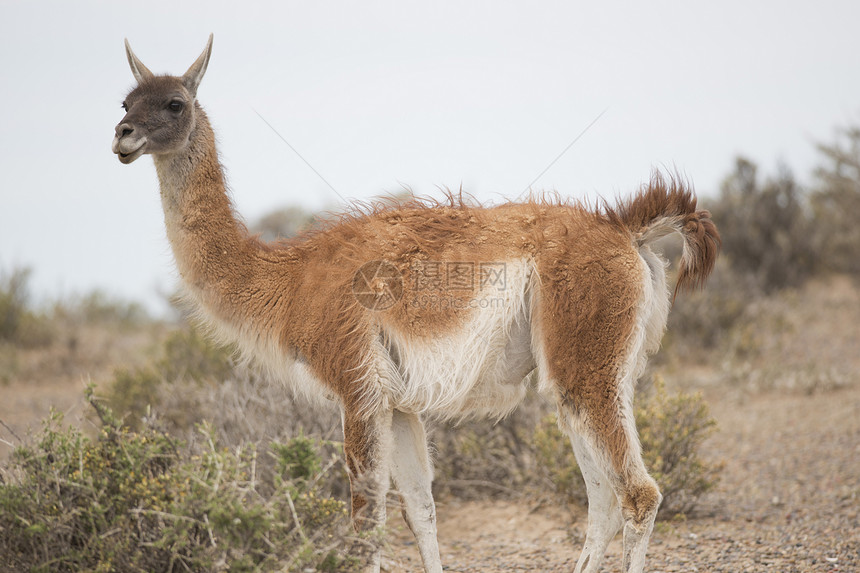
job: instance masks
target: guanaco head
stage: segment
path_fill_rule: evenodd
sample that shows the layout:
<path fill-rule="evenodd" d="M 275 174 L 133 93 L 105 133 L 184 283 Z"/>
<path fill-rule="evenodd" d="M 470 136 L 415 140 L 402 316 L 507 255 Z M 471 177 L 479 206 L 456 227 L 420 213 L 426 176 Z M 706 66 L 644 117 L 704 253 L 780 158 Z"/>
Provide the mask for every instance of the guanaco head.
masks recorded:
<path fill-rule="evenodd" d="M 211 33 L 203 52 L 182 77 L 154 74 L 134 55 L 127 40 L 125 46 L 129 64 L 138 84 L 126 97 L 122 104 L 126 113 L 115 129 L 112 150 L 123 164 L 131 163 L 144 154 L 167 154 L 180 150 L 187 145 L 195 123 L 195 102 L 197 89 L 206 71 L 211 52 L 213 37 Z"/>

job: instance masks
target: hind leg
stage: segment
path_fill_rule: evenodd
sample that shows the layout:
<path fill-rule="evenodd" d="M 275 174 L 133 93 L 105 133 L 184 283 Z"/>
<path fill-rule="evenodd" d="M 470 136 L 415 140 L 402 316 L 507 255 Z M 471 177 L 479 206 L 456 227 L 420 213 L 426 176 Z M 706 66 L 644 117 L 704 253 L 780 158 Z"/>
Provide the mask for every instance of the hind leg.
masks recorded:
<path fill-rule="evenodd" d="M 575 569 L 575 573 L 594 573 L 598 571 L 609 543 L 622 526 L 622 516 L 616 495 L 610 484 L 609 478 L 605 474 L 591 452 L 588 443 L 578 434 L 570 432 L 570 439 L 581 471 L 586 484 L 588 496 L 588 523 L 585 543 Z"/>
<path fill-rule="evenodd" d="M 644 472 L 644 479 L 637 483 L 635 482 L 625 485 L 622 504 L 622 514 L 624 519 L 623 534 L 623 548 L 622 571 L 639 573 L 644 570 L 646 553 L 657 513 L 662 497 L 656 484 L 648 474 Z"/>
<path fill-rule="evenodd" d="M 592 573 L 597 571 L 608 544 L 619 528 L 623 526 L 623 572 L 641 573 L 644 568 L 646 551 L 660 502 L 662 497 L 655 482 L 645 469 L 635 428 L 632 423 L 632 408 L 619 405 L 618 401 L 612 400 L 608 410 L 603 412 L 590 411 L 575 430 L 570 422 L 572 414 L 562 417 L 572 438 L 573 447 L 585 478 L 589 497 L 589 519 L 585 545 L 577 566 L 576 573 Z"/>

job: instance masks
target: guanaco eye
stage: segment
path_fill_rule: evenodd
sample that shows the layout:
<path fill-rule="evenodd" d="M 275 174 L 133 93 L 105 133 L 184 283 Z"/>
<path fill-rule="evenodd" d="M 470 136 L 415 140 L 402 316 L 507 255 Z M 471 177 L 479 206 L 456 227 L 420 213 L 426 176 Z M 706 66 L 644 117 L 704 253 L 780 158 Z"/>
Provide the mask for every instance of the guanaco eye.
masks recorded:
<path fill-rule="evenodd" d="M 174 112 L 178 112 L 182 110 L 183 108 L 183 102 L 176 100 L 169 102 L 168 107 L 169 109 Z"/>
<path fill-rule="evenodd" d="M 121 106 L 127 113 L 128 109 L 128 106 L 126 102 L 122 102 Z"/>

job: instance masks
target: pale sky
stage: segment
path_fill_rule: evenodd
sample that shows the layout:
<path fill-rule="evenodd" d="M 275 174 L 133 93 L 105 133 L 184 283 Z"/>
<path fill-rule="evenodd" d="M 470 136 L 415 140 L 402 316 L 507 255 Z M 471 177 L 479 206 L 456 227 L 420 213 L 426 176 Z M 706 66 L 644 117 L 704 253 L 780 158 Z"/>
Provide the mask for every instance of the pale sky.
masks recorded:
<path fill-rule="evenodd" d="M 97 288 L 159 308 L 158 293 L 172 291 L 176 276 L 165 235 L 154 167 L 149 156 L 124 167 L 109 150 L 114 128 L 123 115 L 119 104 L 134 82 L 125 58 L 122 39 L 127 37 L 140 59 L 156 73 L 182 74 L 203 49 L 209 32 L 215 32 L 213 55 L 198 96 L 213 122 L 236 205 L 248 222 L 284 205 L 338 210 L 343 197 L 364 199 L 409 186 L 419 194 L 438 195 L 440 187 L 462 188 L 486 203 L 516 198 L 576 136 L 604 110 L 604 115 L 532 186 L 576 197 L 613 197 L 634 191 L 656 165 L 685 173 L 701 195 L 712 195 L 741 153 L 772 173 L 781 160 L 805 183 L 818 160 L 814 143 L 832 141 L 837 127 L 860 122 L 860 1 L 583 2 L 436 2 L 419 4 L 369 2 L 193 3 L 165 2 L 0 2 L 0 268 L 32 266 L 36 291 L 42 296 L 70 295 Z M 337 195 L 257 116 L 258 111 L 337 191 Z"/>

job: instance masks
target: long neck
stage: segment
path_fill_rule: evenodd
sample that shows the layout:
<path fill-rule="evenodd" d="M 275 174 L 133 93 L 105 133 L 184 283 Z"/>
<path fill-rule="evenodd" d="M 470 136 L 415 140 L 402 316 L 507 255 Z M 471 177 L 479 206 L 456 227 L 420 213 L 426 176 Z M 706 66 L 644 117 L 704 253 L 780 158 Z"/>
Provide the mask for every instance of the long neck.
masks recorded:
<path fill-rule="evenodd" d="M 243 310 L 232 306 L 237 304 L 235 294 L 245 284 L 254 264 L 254 254 L 260 247 L 259 243 L 249 236 L 243 224 L 236 219 L 231 201 L 227 193 L 222 169 L 218 159 L 213 131 L 203 110 L 195 104 L 196 122 L 188 145 L 180 152 L 153 156 L 159 179 L 167 233 L 181 277 L 191 296 L 204 306 L 205 311 L 226 319 L 235 318 Z"/>

